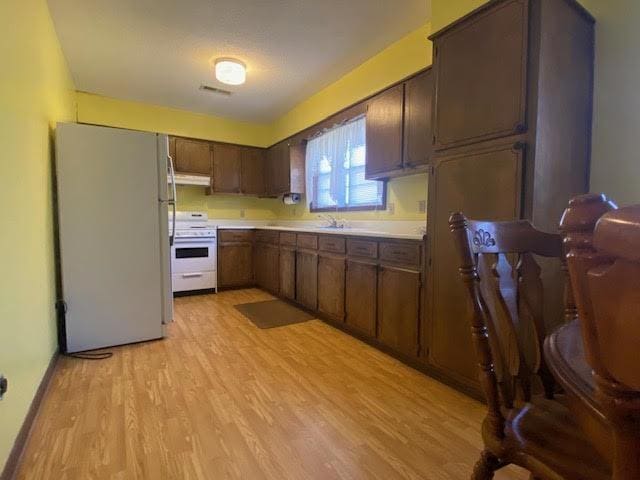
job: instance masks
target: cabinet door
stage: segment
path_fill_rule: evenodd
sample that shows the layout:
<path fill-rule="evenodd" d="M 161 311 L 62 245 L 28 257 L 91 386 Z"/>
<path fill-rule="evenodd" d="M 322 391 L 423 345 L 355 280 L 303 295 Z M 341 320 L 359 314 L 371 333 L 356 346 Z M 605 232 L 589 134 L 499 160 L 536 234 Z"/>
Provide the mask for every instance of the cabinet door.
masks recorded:
<path fill-rule="evenodd" d="M 169 152 L 169 156 L 173 159 L 174 163 L 174 167 L 175 166 L 176 154 L 176 137 L 170 137 L 168 138 Z"/>
<path fill-rule="evenodd" d="M 343 321 L 345 314 L 345 258 L 342 256 L 336 256 L 324 254 L 320 254 L 318 262 L 318 310 L 333 319 L 339 321 Z"/>
<path fill-rule="evenodd" d="M 259 148 L 243 147 L 241 150 L 241 192 L 246 195 L 252 195 L 261 196 L 265 194 L 265 169 L 266 159 L 265 150 Z"/>
<path fill-rule="evenodd" d="M 377 291 L 377 264 L 356 261 L 347 259 L 345 307 L 346 313 L 345 320 L 346 324 L 358 331 L 370 337 L 375 337 L 376 329 Z"/>
<path fill-rule="evenodd" d="M 241 171 L 240 147 L 235 145 L 223 144 L 213 144 L 213 167 L 212 188 L 213 192 L 220 193 L 239 193 L 241 189 L 240 181 Z"/>
<path fill-rule="evenodd" d="M 253 284 L 253 248 L 251 243 L 240 243 L 238 244 L 219 244 L 218 249 L 218 284 L 220 288 L 231 287 L 238 287 L 249 286 Z"/>
<path fill-rule="evenodd" d="M 258 273 L 256 270 L 256 282 L 264 289 L 273 294 L 278 294 L 279 290 L 279 248 L 277 245 L 265 244 L 256 244 L 260 249 L 255 251 L 259 257 L 256 257 L 256 261 L 260 266 L 260 279 L 257 278 Z"/>
<path fill-rule="evenodd" d="M 296 257 L 296 300 L 305 307 L 311 310 L 316 310 L 317 306 L 317 292 L 318 254 L 310 251 L 298 251 Z"/>
<path fill-rule="evenodd" d="M 420 272 L 394 267 L 381 266 L 378 276 L 378 338 L 380 342 L 398 352 L 408 356 L 417 357 L 419 348 L 418 337 L 420 306 Z"/>
<path fill-rule="evenodd" d="M 256 286 L 261 288 L 266 289 L 266 273 L 265 250 L 266 244 L 262 243 L 256 243 L 254 246 L 254 251 L 253 256 L 254 260 L 253 264 L 254 274 L 254 279 Z"/>
<path fill-rule="evenodd" d="M 403 162 L 405 169 L 429 164 L 432 152 L 432 114 L 433 80 L 432 70 L 430 69 L 412 78 L 405 83 L 405 101 L 404 106 L 405 110 L 404 123 L 404 151 Z"/>
<path fill-rule="evenodd" d="M 504 2 L 497 2 L 494 6 L 462 23 L 435 39 L 435 62 L 436 88 L 435 111 L 435 148 L 440 149 L 523 132 L 526 128 L 525 116 L 527 73 L 528 15 L 528 0 L 513 0 Z"/>
<path fill-rule="evenodd" d="M 366 158 L 365 177 L 370 178 L 383 178 L 386 172 L 402 169 L 403 165 L 402 158 L 403 130 L 403 111 L 404 85 L 400 84 L 385 91 L 368 101 L 366 117 Z"/>
<path fill-rule="evenodd" d="M 471 337 L 468 294 L 458 271 L 459 260 L 448 224 L 448 220 L 452 212 L 461 211 L 470 218 L 492 220 L 514 220 L 520 216 L 520 205 L 523 151 L 505 145 L 497 147 L 438 159 L 430 185 L 430 208 L 428 222 L 431 264 L 428 283 L 430 291 L 427 307 L 430 313 L 426 316 L 428 327 L 424 333 L 423 345 L 428 345 L 428 362 L 451 377 L 472 387 L 477 387 L 477 367 Z"/>
<path fill-rule="evenodd" d="M 177 173 L 211 175 L 212 166 L 211 165 L 211 156 L 210 143 L 205 141 L 191 140 L 192 139 L 175 138 L 175 168 Z"/>
<path fill-rule="evenodd" d="M 268 152 L 267 173 L 266 171 L 267 185 L 267 192 L 269 195 L 276 196 L 290 191 L 290 169 L 289 146 L 287 141 L 283 141 L 269 148 Z"/>
<path fill-rule="evenodd" d="M 279 290 L 281 296 L 290 300 L 295 300 L 296 296 L 296 253 L 295 249 L 284 247 L 280 247 L 279 266 L 279 283 L 280 287 Z"/>

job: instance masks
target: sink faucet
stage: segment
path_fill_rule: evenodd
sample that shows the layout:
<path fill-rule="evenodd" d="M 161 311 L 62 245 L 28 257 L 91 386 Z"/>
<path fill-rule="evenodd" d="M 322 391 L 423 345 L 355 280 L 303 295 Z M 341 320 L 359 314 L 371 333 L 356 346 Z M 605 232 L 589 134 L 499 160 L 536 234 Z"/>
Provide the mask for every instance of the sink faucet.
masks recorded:
<path fill-rule="evenodd" d="M 327 227 L 330 228 L 344 228 L 344 222 L 341 222 L 333 216 L 329 214 L 324 214 L 326 215 L 318 215 L 318 218 L 327 222 L 328 223 Z"/>

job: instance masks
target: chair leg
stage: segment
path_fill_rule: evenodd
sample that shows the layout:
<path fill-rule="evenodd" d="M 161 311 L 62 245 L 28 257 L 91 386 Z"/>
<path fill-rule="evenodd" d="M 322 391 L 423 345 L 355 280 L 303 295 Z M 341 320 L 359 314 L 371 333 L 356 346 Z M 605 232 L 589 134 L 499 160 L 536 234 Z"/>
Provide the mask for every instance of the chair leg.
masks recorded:
<path fill-rule="evenodd" d="M 489 480 L 493 479 L 494 473 L 497 469 L 501 468 L 503 464 L 500 459 L 488 450 L 484 449 L 481 454 L 481 457 L 475 465 L 473 471 L 472 480 Z"/>

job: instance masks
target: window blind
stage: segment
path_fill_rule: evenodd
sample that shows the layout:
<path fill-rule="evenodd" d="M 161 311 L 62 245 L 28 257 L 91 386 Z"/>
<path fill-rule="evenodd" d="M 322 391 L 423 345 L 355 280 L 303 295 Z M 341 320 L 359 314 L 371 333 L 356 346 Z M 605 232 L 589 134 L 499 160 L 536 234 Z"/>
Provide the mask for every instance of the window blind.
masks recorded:
<path fill-rule="evenodd" d="M 384 206 L 384 182 L 365 180 L 366 151 L 366 118 L 361 116 L 343 125 L 334 128 L 310 140 L 306 148 L 306 165 L 307 201 L 311 211 L 324 210 L 336 210 L 353 208 L 376 209 Z"/>

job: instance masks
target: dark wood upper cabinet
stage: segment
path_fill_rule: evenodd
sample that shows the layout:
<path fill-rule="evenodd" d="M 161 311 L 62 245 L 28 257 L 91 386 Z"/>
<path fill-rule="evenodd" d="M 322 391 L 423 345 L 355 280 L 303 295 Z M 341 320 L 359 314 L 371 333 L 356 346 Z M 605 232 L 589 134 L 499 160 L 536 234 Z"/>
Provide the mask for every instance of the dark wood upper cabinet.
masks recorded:
<path fill-rule="evenodd" d="M 206 141 L 195 140 L 182 138 L 174 138 L 174 145 L 175 150 L 174 157 L 174 165 L 177 173 L 211 175 L 212 169 L 212 163 L 210 143 Z"/>
<path fill-rule="evenodd" d="M 212 148 L 213 154 L 213 172 L 211 184 L 212 193 L 241 193 L 241 147 L 235 145 L 214 143 Z"/>
<path fill-rule="evenodd" d="M 473 18 L 452 26 L 447 30 L 434 36 L 434 68 L 436 88 L 434 128 L 434 143 L 437 150 L 524 132 L 526 128 L 528 24 L 529 0 L 510 0 L 497 3 L 495 7 L 476 14 Z"/>
<path fill-rule="evenodd" d="M 403 117 L 404 95 L 404 84 L 399 84 L 377 95 L 369 100 L 367 104 L 366 121 L 366 159 L 365 176 L 369 179 L 377 179 L 383 174 L 397 170 L 402 170 L 403 166 L 402 150 L 403 146 Z"/>
<path fill-rule="evenodd" d="M 296 256 L 296 300 L 305 307 L 311 310 L 316 310 L 317 306 L 318 282 L 318 256 L 317 252 L 302 250 L 298 250 Z"/>
<path fill-rule="evenodd" d="M 432 120 L 433 76 L 432 70 L 429 69 L 406 81 L 405 85 L 404 118 L 404 134 L 403 167 L 412 168 L 428 165 L 431 159 L 432 149 L 432 130 L 431 126 Z"/>
<path fill-rule="evenodd" d="M 283 141 L 274 145 L 267 150 L 266 194 L 272 196 L 277 196 L 288 191 L 289 164 L 288 151 L 288 142 Z"/>
<path fill-rule="evenodd" d="M 428 282 L 432 290 L 427 304 L 429 325 L 425 340 L 429 350 L 428 357 L 429 363 L 449 377 L 472 388 L 477 384 L 477 366 L 472 344 L 469 324 L 470 306 L 464 299 L 467 292 L 458 272 L 459 260 L 449 227 L 448 220 L 452 212 L 464 212 L 469 218 L 492 220 L 513 220 L 519 218 L 521 205 L 523 149 L 514 149 L 512 143 L 440 158 L 430 182 L 429 191 L 432 208 L 428 221 L 430 250 L 434 253 Z"/>
<path fill-rule="evenodd" d="M 246 195 L 250 195 L 261 196 L 265 195 L 265 190 L 266 184 L 265 179 L 266 151 L 262 148 L 241 147 L 241 192 Z"/>
<path fill-rule="evenodd" d="M 344 320 L 345 312 L 345 256 L 320 253 L 318 261 L 318 311 L 325 314 L 332 319 L 341 322 Z"/>
<path fill-rule="evenodd" d="M 277 196 L 287 193 L 304 193 L 305 189 L 305 144 L 300 142 L 296 142 L 289 140 L 285 140 L 274 145 L 267 150 L 266 194 L 270 196 Z"/>
<path fill-rule="evenodd" d="M 420 272 L 391 266 L 381 266 L 378 275 L 378 340 L 386 346 L 406 356 L 417 357 L 419 349 L 419 342 L 418 333 L 419 329 L 420 295 L 421 289 Z"/>
<path fill-rule="evenodd" d="M 350 328 L 370 338 L 374 338 L 376 334 L 377 288 L 377 264 L 366 261 L 359 261 L 348 259 L 347 262 L 345 298 L 345 312 L 346 310 L 345 322 Z"/>

